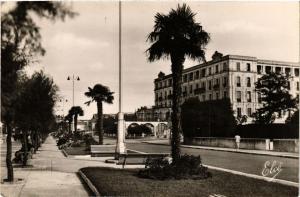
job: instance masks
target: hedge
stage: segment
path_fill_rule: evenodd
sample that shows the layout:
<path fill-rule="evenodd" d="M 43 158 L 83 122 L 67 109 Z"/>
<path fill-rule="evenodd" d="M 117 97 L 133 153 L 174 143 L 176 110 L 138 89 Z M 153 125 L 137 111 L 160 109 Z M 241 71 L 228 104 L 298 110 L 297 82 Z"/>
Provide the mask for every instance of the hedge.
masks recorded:
<path fill-rule="evenodd" d="M 249 124 L 245 125 L 238 125 L 236 128 L 236 134 L 237 134 L 244 138 L 258 138 L 277 139 L 295 139 L 299 138 L 299 126 L 297 126 L 289 124 L 270 124 L 266 125 L 252 124 Z"/>

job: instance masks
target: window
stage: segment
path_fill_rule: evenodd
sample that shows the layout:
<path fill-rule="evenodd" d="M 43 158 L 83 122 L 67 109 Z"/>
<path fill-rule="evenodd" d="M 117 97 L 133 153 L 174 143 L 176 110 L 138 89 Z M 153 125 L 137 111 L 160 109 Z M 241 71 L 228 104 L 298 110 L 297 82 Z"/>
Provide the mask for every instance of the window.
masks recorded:
<path fill-rule="evenodd" d="M 296 82 L 296 88 L 299 92 L 299 82 Z"/>
<path fill-rule="evenodd" d="M 275 67 L 275 72 L 276 74 L 280 74 L 281 72 L 281 67 Z"/>
<path fill-rule="evenodd" d="M 285 68 L 285 72 L 286 76 L 290 76 L 291 70 L 291 68 Z"/>
<path fill-rule="evenodd" d="M 155 85 L 155 89 L 158 89 L 158 83 L 156 81 Z"/>
<path fill-rule="evenodd" d="M 258 92 L 258 103 L 261 103 L 262 101 L 262 97 L 260 92 Z"/>
<path fill-rule="evenodd" d="M 224 98 L 227 98 L 227 91 L 224 91 Z"/>
<path fill-rule="evenodd" d="M 249 91 L 247 91 L 247 102 L 251 102 L 251 92 Z"/>
<path fill-rule="evenodd" d="M 199 79 L 199 75 L 200 73 L 198 69 L 195 73 L 195 79 Z"/>
<path fill-rule="evenodd" d="M 241 91 L 237 91 L 236 94 L 236 96 L 237 102 L 241 102 Z"/>
<path fill-rule="evenodd" d="M 169 86 L 172 86 L 172 79 L 167 80 L 169 81 Z"/>
<path fill-rule="evenodd" d="M 227 77 L 223 77 L 223 87 L 226 87 L 227 85 Z"/>
<path fill-rule="evenodd" d="M 199 84 L 196 84 L 196 89 L 198 89 L 199 88 Z"/>
<path fill-rule="evenodd" d="M 227 65 L 226 63 L 223 63 L 223 71 L 224 71 L 228 70 Z"/>
<path fill-rule="evenodd" d="M 164 97 L 166 101 L 167 98 L 167 94 L 168 94 L 166 90 L 165 92 L 165 96 Z"/>
<path fill-rule="evenodd" d="M 236 65 L 236 70 L 239 71 L 240 71 L 240 62 L 237 62 Z"/>
<path fill-rule="evenodd" d="M 206 83 L 204 82 L 200 83 L 202 84 L 202 88 L 204 88 L 205 90 L 206 86 Z"/>
<path fill-rule="evenodd" d="M 261 65 L 257 65 L 257 73 L 260 74 L 262 73 L 262 66 Z"/>
<path fill-rule="evenodd" d="M 206 73 L 206 69 L 202 69 L 201 72 L 201 77 L 205 77 Z"/>
<path fill-rule="evenodd" d="M 237 115 L 238 117 L 242 117 L 241 108 L 237 108 Z"/>
<path fill-rule="evenodd" d="M 290 82 L 288 80 L 287 85 L 287 89 L 290 90 Z"/>
<path fill-rule="evenodd" d="M 209 80 L 209 85 L 208 89 L 211 90 L 212 88 L 212 80 Z"/>
<path fill-rule="evenodd" d="M 205 101 L 205 95 L 202 95 L 202 101 Z"/>
<path fill-rule="evenodd" d="M 220 99 L 219 98 L 219 93 L 217 91 L 216 96 L 216 100 Z"/>
<path fill-rule="evenodd" d="M 211 75 L 211 67 L 209 67 L 208 75 Z"/>
<path fill-rule="evenodd" d="M 209 100 L 212 100 L 212 94 L 209 94 Z"/>
<path fill-rule="evenodd" d="M 272 70 L 272 67 L 270 66 L 266 66 L 265 69 L 265 73 L 270 74 Z"/>
<path fill-rule="evenodd" d="M 215 85 L 219 85 L 219 79 L 217 79 L 219 78 L 215 79 Z"/>
<path fill-rule="evenodd" d="M 190 94 L 192 94 L 193 90 L 193 85 L 190 85 Z"/>
<path fill-rule="evenodd" d="M 189 81 L 192 81 L 193 79 L 193 72 L 189 73 Z"/>
<path fill-rule="evenodd" d="M 249 77 L 246 78 L 247 86 L 247 87 L 251 87 L 251 78 Z"/>
<path fill-rule="evenodd" d="M 241 87 L 241 79 L 238 75 L 236 78 L 236 83 L 237 87 Z"/>
<path fill-rule="evenodd" d="M 183 78 L 183 81 L 184 83 L 187 82 L 187 75 L 185 74 Z"/>
<path fill-rule="evenodd" d="M 299 76 L 299 69 L 297 68 L 295 68 L 294 72 L 295 70 L 295 76 Z"/>
<path fill-rule="evenodd" d="M 251 70 L 251 64 L 249 63 L 247 63 L 247 71 L 250 72 Z"/>
<path fill-rule="evenodd" d="M 252 109 L 251 108 L 247 108 L 247 116 L 250 117 L 252 116 Z"/>
<path fill-rule="evenodd" d="M 215 68 L 215 73 L 219 73 L 219 65 L 216 65 Z"/>
<path fill-rule="evenodd" d="M 155 96 L 155 101 L 158 101 L 158 93 L 156 93 Z"/>

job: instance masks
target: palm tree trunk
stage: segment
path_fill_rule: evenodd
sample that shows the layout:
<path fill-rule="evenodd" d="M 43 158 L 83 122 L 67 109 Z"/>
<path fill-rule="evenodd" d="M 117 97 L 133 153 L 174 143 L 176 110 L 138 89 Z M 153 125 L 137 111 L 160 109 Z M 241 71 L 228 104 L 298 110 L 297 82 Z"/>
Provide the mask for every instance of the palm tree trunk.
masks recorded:
<path fill-rule="evenodd" d="M 74 131 L 77 132 L 77 124 L 78 114 L 75 114 L 74 117 Z"/>
<path fill-rule="evenodd" d="M 180 157 L 180 130 L 181 130 L 179 122 L 180 122 L 180 107 L 181 87 L 181 83 L 183 68 L 184 56 L 182 56 L 177 54 L 173 54 L 171 56 L 171 60 L 172 64 L 171 66 L 173 82 L 172 86 L 173 90 L 173 94 L 172 101 L 173 102 L 172 107 L 172 113 L 171 117 L 172 123 L 172 127 L 171 146 L 171 153 L 173 160 L 174 164 Z"/>
<path fill-rule="evenodd" d="M 99 138 L 99 144 L 102 145 L 103 143 L 103 109 L 102 102 L 100 101 L 98 102 L 97 103 L 97 111 L 98 115 L 97 120 L 98 127 L 97 130 L 98 128 Z"/>
<path fill-rule="evenodd" d="M 6 122 L 6 125 L 5 123 L 7 130 L 7 140 L 6 138 L 7 146 L 6 162 L 7 170 L 7 181 L 9 182 L 13 182 L 14 180 L 14 176 L 12 163 L 11 159 L 12 155 L 12 144 L 11 139 L 12 133 L 12 129 L 10 124 L 11 124 L 10 122 Z"/>

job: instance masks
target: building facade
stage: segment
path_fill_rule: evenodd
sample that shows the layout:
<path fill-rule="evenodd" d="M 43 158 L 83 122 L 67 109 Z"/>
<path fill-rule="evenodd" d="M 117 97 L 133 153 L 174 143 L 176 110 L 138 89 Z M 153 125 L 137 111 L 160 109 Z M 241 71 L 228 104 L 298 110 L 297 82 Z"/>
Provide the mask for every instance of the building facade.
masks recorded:
<path fill-rule="evenodd" d="M 182 77 L 182 94 L 181 101 L 182 103 L 189 98 L 194 97 L 198 97 L 200 101 L 215 100 L 225 98 L 230 98 L 235 117 L 247 116 L 247 122 L 252 121 L 251 116 L 256 110 L 262 106 L 261 101 L 261 96 L 255 90 L 255 82 L 263 75 L 270 72 L 283 73 L 290 76 L 290 94 L 294 97 L 299 97 L 299 63 L 288 62 L 267 60 L 258 59 L 255 57 L 235 55 L 228 55 L 224 56 L 217 51 L 213 56 L 211 61 L 185 69 L 184 69 Z M 161 72 L 154 81 L 155 105 L 156 113 L 162 114 L 162 117 L 166 119 L 170 116 L 172 101 L 172 78 L 171 74 L 167 75 Z M 284 121 L 284 118 L 280 118 L 275 121 L 280 122 Z"/>

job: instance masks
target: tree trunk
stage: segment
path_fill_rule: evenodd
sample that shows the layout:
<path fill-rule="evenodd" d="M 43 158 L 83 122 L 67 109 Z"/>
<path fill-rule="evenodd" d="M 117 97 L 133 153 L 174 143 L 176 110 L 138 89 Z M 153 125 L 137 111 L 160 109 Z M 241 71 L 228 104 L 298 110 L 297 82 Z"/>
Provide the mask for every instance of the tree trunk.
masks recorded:
<path fill-rule="evenodd" d="M 12 133 L 12 129 L 10 124 L 11 124 L 10 122 L 6 122 L 6 124 L 5 124 L 7 128 L 7 140 L 6 138 L 7 146 L 6 162 L 7 170 L 7 181 L 12 182 L 14 181 L 14 176 L 12 163 L 11 159 L 12 155 L 12 144 L 11 139 Z"/>
<path fill-rule="evenodd" d="M 97 127 L 99 135 L 99 144 L 102 145 L 103 145 L 103 109 L 102 102 L 100 101 L 98 102 L 97 103 L 97 114 L 98 112 L 97 122 L 98 126 Z"/>
<path fill-rule="evenodd" d="M 24 145 L 23 143 L 24 147 L 24 153 L 23 162 L 23 166 L 26 166 L 27 165 L 27 161 L 28 157 L 27 159 L 28 151 L 28 142 L 27 131 L 22 130 L 24 131 L 22 132 L 23 134 L 23 139 Z"/>
<path fill-rule="evenodd" d="M 172 85 L 173 90 L 172 105 L 172 113 L 171 118 L 172 122 L 172 126 L 171 147 L 171 153 L 173 160 L 174 164 L 180 157 L 180 135 L 181 127 L 179 123 L 180 123 L 180 108 L 181 88 L 181 84 L 183 68 L 184 56 L 176 54 L 172 54 L 171 56 L 171 60 L 172 64 L 171 66 L 173 82 Z"/>
<path fill-rule="evenodd" d="M 77 123 L 78 115 L 76 113 L 74 116 L 74 131 L 77 132 Z"/>

